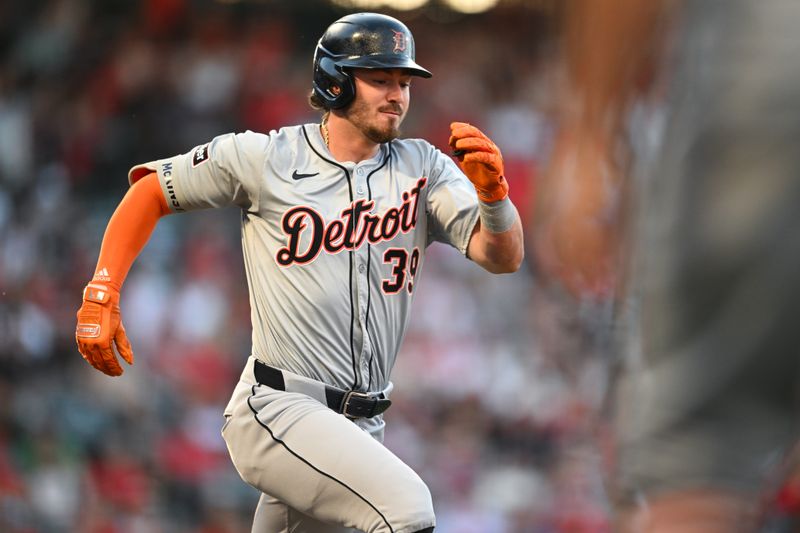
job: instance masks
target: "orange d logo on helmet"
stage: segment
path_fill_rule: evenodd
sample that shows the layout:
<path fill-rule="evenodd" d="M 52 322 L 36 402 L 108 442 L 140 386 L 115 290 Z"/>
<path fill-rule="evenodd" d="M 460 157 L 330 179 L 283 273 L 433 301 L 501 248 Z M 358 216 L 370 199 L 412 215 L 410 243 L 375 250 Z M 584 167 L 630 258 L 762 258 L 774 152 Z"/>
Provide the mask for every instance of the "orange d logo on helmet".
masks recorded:
<path fill-rule="evenodd" d="M 400 31 L 392 30 L 393 32 L 394 47 L 393 52 L 397 53 L 402 52 L 406 50 L 406 36 L 404 32 Z"/>

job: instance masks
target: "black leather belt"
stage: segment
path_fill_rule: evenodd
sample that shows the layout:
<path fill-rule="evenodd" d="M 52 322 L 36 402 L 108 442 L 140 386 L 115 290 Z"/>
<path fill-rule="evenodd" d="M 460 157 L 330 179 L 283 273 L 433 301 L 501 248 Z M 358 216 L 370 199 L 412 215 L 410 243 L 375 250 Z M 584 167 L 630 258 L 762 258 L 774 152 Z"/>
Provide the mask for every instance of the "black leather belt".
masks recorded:
<path fill-rule="evenodd" d="M 352 390 L 348 391 L 320 383 L 324 387 L 327 406 L 331 409 L 352 419 L 361 418 L 371 418 L 386 411 L 391 405 L 391 401 L 382 393 L 366 393 Z M 256 359 L 254 366 L 254 374 L 257 382 L 277 390 L 287 391 L 283 372 Z"/>

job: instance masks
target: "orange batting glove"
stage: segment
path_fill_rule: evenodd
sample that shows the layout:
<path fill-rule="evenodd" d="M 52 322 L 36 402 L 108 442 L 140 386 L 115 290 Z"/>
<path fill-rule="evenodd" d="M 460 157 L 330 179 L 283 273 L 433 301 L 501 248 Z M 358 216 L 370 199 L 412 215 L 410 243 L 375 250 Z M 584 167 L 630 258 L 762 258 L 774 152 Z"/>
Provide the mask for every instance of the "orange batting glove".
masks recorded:
<path fill-rule="evenodd" d="M 508 195 L 508 184 L 504 177 L 504 170 L 502 154 L 497 146 L 483 133 L 477 128 L 469 124 L 460 122 L 454 122 L 450 124 L 451 132 L 449 145 L 454 150 L 453 154 L 457 159 L 462 170 L 474 185 L 480 200 L 489 203 L 505 199 Z"/>
<path fill-rule="evenodd" d="M 107 285 L 91 281 L 86 287 L 83 294 L 83 303 L 77 314 L 76 340 L 79 351 L 85 360 L 99 371 L 111 376 L 118 376 L 124 373 L 114 352 L 114 345 L 122 358 L 129 364 L 133 364 L 134 356 L 121 319 L 119 304 L 120 295 L 117 290 Z"/>

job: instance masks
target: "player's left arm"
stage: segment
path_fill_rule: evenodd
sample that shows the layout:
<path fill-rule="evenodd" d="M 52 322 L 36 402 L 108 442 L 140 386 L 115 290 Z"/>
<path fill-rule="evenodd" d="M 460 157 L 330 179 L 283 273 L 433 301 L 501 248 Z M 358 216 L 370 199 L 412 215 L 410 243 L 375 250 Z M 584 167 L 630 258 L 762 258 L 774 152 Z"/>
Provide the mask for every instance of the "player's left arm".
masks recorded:
<path fill-rule="evenodd" d="M 498 147 L 476 127 L 466 123 L 454 122 L 451 126 L 451 135 L 449 143 L 462 170 L 474 185 L 478 194 L 480 217 L 473 230 L 467 249 L 467 254 L 470 259 L 488 271 L 494 273 L 513 273 L 520 267 L 524 254 L 522 225 L 517 211 L 508 196 L 508 185 L 505 178 L 502 156 Z"/>
<path fill-rule="evenodd" d="M 519 217 L 517 216 L 512 228 L 500 233 L 493 233 L 485 228 L 480 219 L 476 224 L 469 242 L 467 254 L 470 259 L 491 273 L 499 274 L 516 272 L 522 263 L 523 255 L 523 233 Z"/>

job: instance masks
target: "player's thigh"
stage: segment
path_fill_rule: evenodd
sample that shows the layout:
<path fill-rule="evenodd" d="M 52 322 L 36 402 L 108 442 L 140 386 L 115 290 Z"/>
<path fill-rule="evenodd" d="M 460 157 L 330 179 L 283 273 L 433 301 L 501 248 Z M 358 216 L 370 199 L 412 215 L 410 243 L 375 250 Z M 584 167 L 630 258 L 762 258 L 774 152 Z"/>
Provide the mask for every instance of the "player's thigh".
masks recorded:
<path fill-rule="evenodd" d="M 354 530 L 321 522 L 290 507 L 273 497 L 262 493 L 255 512 L 251 533 L 356 533 Z"/>
<path fill-rule="evenodd" d="M 369 532 L 413 532 L 435 524 L 429 489 L 416 473 L 380 443 L 350 421 L 307 396 L 275 390 L 261 385 L 245 386 L 240 383 L 232 412 L 223 432 L 234 464 L 243 479 L 261 491 L 274 497 L 296 510 L 320 521 Z"/>

